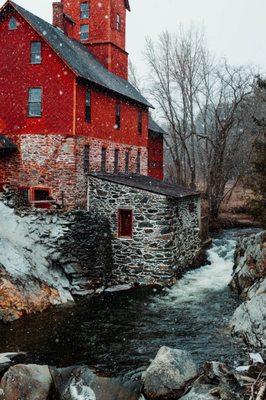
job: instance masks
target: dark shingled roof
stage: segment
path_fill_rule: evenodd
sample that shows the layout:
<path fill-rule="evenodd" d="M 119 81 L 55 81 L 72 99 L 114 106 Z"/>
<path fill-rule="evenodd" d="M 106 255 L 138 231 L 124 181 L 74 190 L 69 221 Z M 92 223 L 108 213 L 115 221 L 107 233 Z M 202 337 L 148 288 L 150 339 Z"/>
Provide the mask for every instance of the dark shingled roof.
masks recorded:
<path fill-rule="evenodd" d="M 0 152 L 11 152 L 16 151 L 17 147 L 16 146 L 10 139 L 5 136 L 0 134 Z"/>
<path fill-rule="evenodd" d="M 153 107 L 140 93 L 137 89 L 136 89 L 127 81 L 110 72 L 88 51 L 87 47 L 75 40 L 71 39 L 63 33 L 60 29 L 56 28 L 49 23 L 31 13 L 12 1 L 6 4 L 11 4 L 19 13 L 40 35 L 65 62 L 73 71 L 77 76 L 86 80 L 103 88 L 111 91 L 148 107 Z"/>
<path fill-rule="evenodd" d="M 90 176 L 111 182 L 139 189 L 157 194 L 162 195 L 173 198 L 181 198 L 194 196 L 198 196 L 199 192 L 184 187 L 179 185 L 166 183 L 166 182 L 158 180 L 149 176 L 140 175 L 134 174 L 111 174 L 95 173 L 91 173 Z"/>
<path fill-rule="evenodd" d="M 161 135 L 165 135 L 166 133 L 153 119 L 150 114 L 149 119 L 149 130 L 153 132 L 157 133 Z"/>

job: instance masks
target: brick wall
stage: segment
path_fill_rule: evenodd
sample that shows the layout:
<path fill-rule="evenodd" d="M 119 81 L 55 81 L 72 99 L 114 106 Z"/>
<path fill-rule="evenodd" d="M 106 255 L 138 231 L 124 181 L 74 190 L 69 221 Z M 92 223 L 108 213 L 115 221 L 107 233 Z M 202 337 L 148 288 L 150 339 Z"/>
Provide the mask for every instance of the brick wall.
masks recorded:
<path fill-rule="evenodd" d="M 141 284 L 145 285 L 160 284 L 167 285 L 173 282 L 178 274 L 189 267 L 198 252 L 200 247 L 199 230 L 199 197 L 194 197 L 172 200 L 167 197 L 109 182 L 93 177 L 89 177 L 89 209 L 97 210 L 97 212 L 110 220 L 113 243 L 114 269 L 114 279 L 119 283 Z M 123 239 L 118 237 L 118 212 L 119 208 L 133 209 L 133 239 Z"/>

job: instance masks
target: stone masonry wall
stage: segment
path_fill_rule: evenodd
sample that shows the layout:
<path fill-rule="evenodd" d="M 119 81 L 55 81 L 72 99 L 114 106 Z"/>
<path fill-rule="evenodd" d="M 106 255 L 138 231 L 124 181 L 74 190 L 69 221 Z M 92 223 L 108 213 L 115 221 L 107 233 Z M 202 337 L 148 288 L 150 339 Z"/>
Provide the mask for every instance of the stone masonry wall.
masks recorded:
<path fill-rule="evenodd" d="M 14 202 L 13 198 L 9 199 L 5 194 L 0 201 L 0 263 L 10 275 L 19 280 L 35 279 L 50 286 L 62 293 L 63 298 L 69 294 L 86 294 L 88 290 L 92 293 L 97 290 L 105 288 L 109 282 L 112 269 L 112 251 L 109 221 L 91 212 L 80 210 L 67 212 L 20 209 L 16 210 L 11 206 Z"/>
<path fill-rule="evenodd" d="M 195 197 L 179 200 L 169 200 L 164 196 L 137 189 L 132 188 L 102 180 L 94 177 L 89 177 L 89 190 L 88 201 L 89 209 L 97 211 L 102 216 L 110 219 L 112 236 L 114 261 L 113 280 L 121 284 L 138 284 L 147 285 L 160 284 L 167 285 L 174 282 L 178 273 L 189 266 L 199 249 L 200 242 L 199 237 L 199 198 Z M 117 226 L 118 208 L 133 209 L 133 239 L 118 238 Z M 193 203 L 193 211 L 189 211 L 189 206 Z"/>
<path fill-rule="evenodd" d="M 106 167 L 107 172 L 112 172 L 114 167 L 114 153 L 115 149 L 119 149 L 119 170 L 122 172 L 125 168 L 125 154 L 126 150 L 130 150 L 130 157 L 129 168 L 130 172 L 136 172 L 138 150 L 141 151 L 141 174 L 147 174 L 147 149 L 134 146 L 128 146 L 111 142 L 112 141 L 100 140 L 81 136 L 77 137 L 60 135 L 34 135 L 30 134 L 17 137 L 12 137 L 12 141 L 18 146 L 19 151 L 9 156 L 0 159 L 0 183 L 5 182 L 22 187 L 37 187 L 50 188 L 52 197 L 56 200 L 58 204 L 64 204 L 68 209 L 75 208 L 86 208 L 87 200 L 87 178 L 84 172 L 84 145 L 90 145 L 90 171 L 100 171 L 101 165 L 101 150 L 104 146 L 107 152 L 106 157 L 107 160 Z"/>

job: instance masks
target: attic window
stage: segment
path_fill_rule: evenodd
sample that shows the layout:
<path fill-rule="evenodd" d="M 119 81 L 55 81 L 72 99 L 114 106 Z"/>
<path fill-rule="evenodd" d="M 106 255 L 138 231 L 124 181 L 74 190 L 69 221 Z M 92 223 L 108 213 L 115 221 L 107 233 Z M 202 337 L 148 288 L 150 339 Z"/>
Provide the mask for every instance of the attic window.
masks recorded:
<path fill-rule="evenodd" d="M 9 30 L 16 30 L 18 26 L 17 20 L 13 17 L 11 17 L 11 20 L 10 18 L 8 26 Z"/>
<path fill-rule="evenodd" d="M 83 24 L 82 26 L 81 24 L 80 31 L 80 39 L 83 40 L 88 40 L 89 38 L 89 25 L 85 24 Z"/>

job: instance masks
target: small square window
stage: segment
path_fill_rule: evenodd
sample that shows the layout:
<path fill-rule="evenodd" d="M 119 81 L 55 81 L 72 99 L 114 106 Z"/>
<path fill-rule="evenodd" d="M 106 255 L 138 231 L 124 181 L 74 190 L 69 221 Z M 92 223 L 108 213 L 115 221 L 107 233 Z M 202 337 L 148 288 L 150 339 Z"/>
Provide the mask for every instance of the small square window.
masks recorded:
<path fill-rule="evenodd" d="M 128 209 L 119 209 L 118 212 L 118 237 L 123 238 L 132 238 L 133 236 L 133 211 Z"/>
<path fill-rule="evenodd" d="M 9 22 L 8 26 L 9 30 L 16 30 L 18 26 L 17 20 L 13 17 L 11 17 L 9 21 Z"/>
<path fill-rule="evenodd" d="M 89 25 L 85 24 L 84 24 L 80 26 L 80 39 L 83 40 L 88 40 L 89 38 Z"/>

